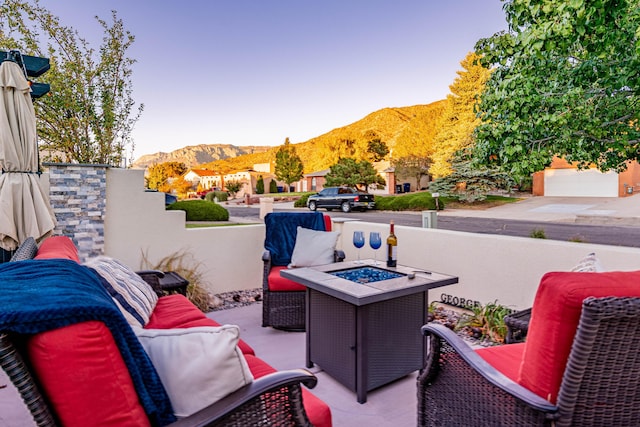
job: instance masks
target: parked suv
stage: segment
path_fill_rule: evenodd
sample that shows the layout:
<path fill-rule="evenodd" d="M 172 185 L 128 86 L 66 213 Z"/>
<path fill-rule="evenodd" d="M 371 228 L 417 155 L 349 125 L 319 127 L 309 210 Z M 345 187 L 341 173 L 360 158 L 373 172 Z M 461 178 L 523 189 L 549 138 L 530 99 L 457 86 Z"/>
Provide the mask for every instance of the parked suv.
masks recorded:
<path fill-rule="evenodd" d="M 307 206 L 310 210 L 314 211 L 319 208 L 326 208 L 327 212 L 333 209 L 340 209 L 345 213 L 349 212 L 353 209 L 359 209 L 363 211 L 375 208 L 374 196 L 368 193 L 360 191 L 355 188 L 347 187 L 326 187 L 318 193 L 310 196 L 307 201 Z"/>

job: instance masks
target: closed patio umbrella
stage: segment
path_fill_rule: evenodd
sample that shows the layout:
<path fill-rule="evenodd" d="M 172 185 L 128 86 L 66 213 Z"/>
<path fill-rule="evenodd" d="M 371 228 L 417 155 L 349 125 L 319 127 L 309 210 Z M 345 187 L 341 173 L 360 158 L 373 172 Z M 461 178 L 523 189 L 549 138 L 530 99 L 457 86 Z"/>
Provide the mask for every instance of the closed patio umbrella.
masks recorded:
<path fill-rule="evenodd" d="M 0 248 L 11 252 L 30 236 L 39 241 L 51 234 L 56 225 L 55 216 L 49 202 L 48 196 L 41 187 L 39 181 L 39 162 L 36 131 L 36 118 L 30 94 L 30 87 L 21 67 L 13 61 L 5 60 L 0 65 L 0 166 L 2 170 L 0 177 Z"/>

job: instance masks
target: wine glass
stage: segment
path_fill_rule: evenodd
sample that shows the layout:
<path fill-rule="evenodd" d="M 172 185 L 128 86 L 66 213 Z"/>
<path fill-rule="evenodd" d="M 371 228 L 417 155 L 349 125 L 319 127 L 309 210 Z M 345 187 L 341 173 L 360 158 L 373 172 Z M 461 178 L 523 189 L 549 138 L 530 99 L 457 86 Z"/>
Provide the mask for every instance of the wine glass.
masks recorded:
<path fill-rule="evenodd" d="M 353 236 L 353 243 L 356 248 L 358 248 L 358 258 L 356 262 L 354 263 L 359 264 L 363 264 L 360 260 L 360 248 L 364 247 L 365 241 L 364 232 L 362 231 L 354 231 Z"/>
<path fill-rule="evenodd" d="M 369 243 L 371 248 L 374 249 L 374 265 L 378 266 L 377 261 L 377 251 L 381 246 L 382 242 L 381 240 L 381 236 L 379 232 L 370 232 L 370 234 Z"/>

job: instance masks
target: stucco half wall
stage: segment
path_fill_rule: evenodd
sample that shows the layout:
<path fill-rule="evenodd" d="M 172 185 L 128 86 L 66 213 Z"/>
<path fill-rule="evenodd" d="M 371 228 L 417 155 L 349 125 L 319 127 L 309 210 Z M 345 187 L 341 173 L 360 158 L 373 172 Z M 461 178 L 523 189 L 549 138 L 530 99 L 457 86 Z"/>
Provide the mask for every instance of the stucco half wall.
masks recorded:
<path fill-rule="evenodd" d="M 395 233 L 398 238 L 398 263 L 420 269 L 459 276 L 459 283 L 435 289 L 429 292 L 429 301 L 440 301 L 443 294 L 484 304 L 496 301 L 513 309 L 523 309 L 531 306 L 541 278 L 548 271 L 569 271 L 583 258 L 593 251 L 606 271 L 631 271 L 640 269 L 640 248 L 634 248 L 561 241 L 442 230 L 427 228 L 404 227 L 395 225 Z M 368 238 L 369 231 L 379 231 L 385 239 L 389 229 L 388 225 L 355 221 L 342 224 L 334 224 L 334 228 L 342 232 L 340 244 L 345 251 L 347 259 L 356 259 L 357 252 L 350 240 L 354 230 L 363 230 Z M 373 258 L 373 251 L 367 243 L 361 250 L 361 258 Z M 376 257 L 381 261 L 385 256 L 384 244 Z"/>
<path fill-rule="evenodd" d="M 185 253 L 190 259 L 188 265 L 197 266 L 203 277 L 205 287 L 212 293 L 226 292 L 236 290 L 260 288 L 262 279 L 262 263 L 261 258 L 265 231 L 264 224 L 187 229 L 185 225 L 185 211 L 166 211 L 164 205 L 164 194 L 144 192 L 144 170 L 111 169 L 107 170 L 106 212 L 104 221 L 105 237 L 105 254 L 118 259 L 135 269 L 148 268 L 142 264 L 144 259 L 149 260 L 152 265 L 164 258 L 176 253 Z"/>

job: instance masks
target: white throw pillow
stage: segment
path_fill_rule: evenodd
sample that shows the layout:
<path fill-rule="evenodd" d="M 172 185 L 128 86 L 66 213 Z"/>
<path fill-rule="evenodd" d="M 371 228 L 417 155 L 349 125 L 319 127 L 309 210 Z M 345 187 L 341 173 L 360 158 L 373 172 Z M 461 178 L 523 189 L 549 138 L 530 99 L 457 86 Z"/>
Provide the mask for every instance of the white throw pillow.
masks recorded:
<path fill-rule="evenodd" d="M 570 272 L 603 272 L 604 270 L 599 260 L 594 253 L 590 253 L 577 264 Z"/>
<path fill-rule="evenodd" d="M 176 417 L 186 417 L 204 408 L 253 381 L 253 376 L 241 351 L 237 346 L 239 339 L 239 327 L 234 325 L 225 325 L 218 327 L 202 327 L 167 329 L 144 329 L 133 326 L 133 329 L 157 371 L 171 401 Z"/>
<path fill-rule="evenodd" d="M 334 262 L 334 252 L 340 232 L 317 231 L 298 226 L 296 240 L 291 259 L 290 268 L 301 267 L 306 267 L 318 265 L 325 265 Z"/>
<path fill-rule="evenodd" d="M 153 288 L 137 274 L 127 266 L 118 260 L 105 256 L 101 256 L 88 260 L 84 265 L 94 269 L 104 279 L 102 283 L 130 325 L 144 327 L 149 321 L 149 319 L 157 303 L 158 297 Z"/>

